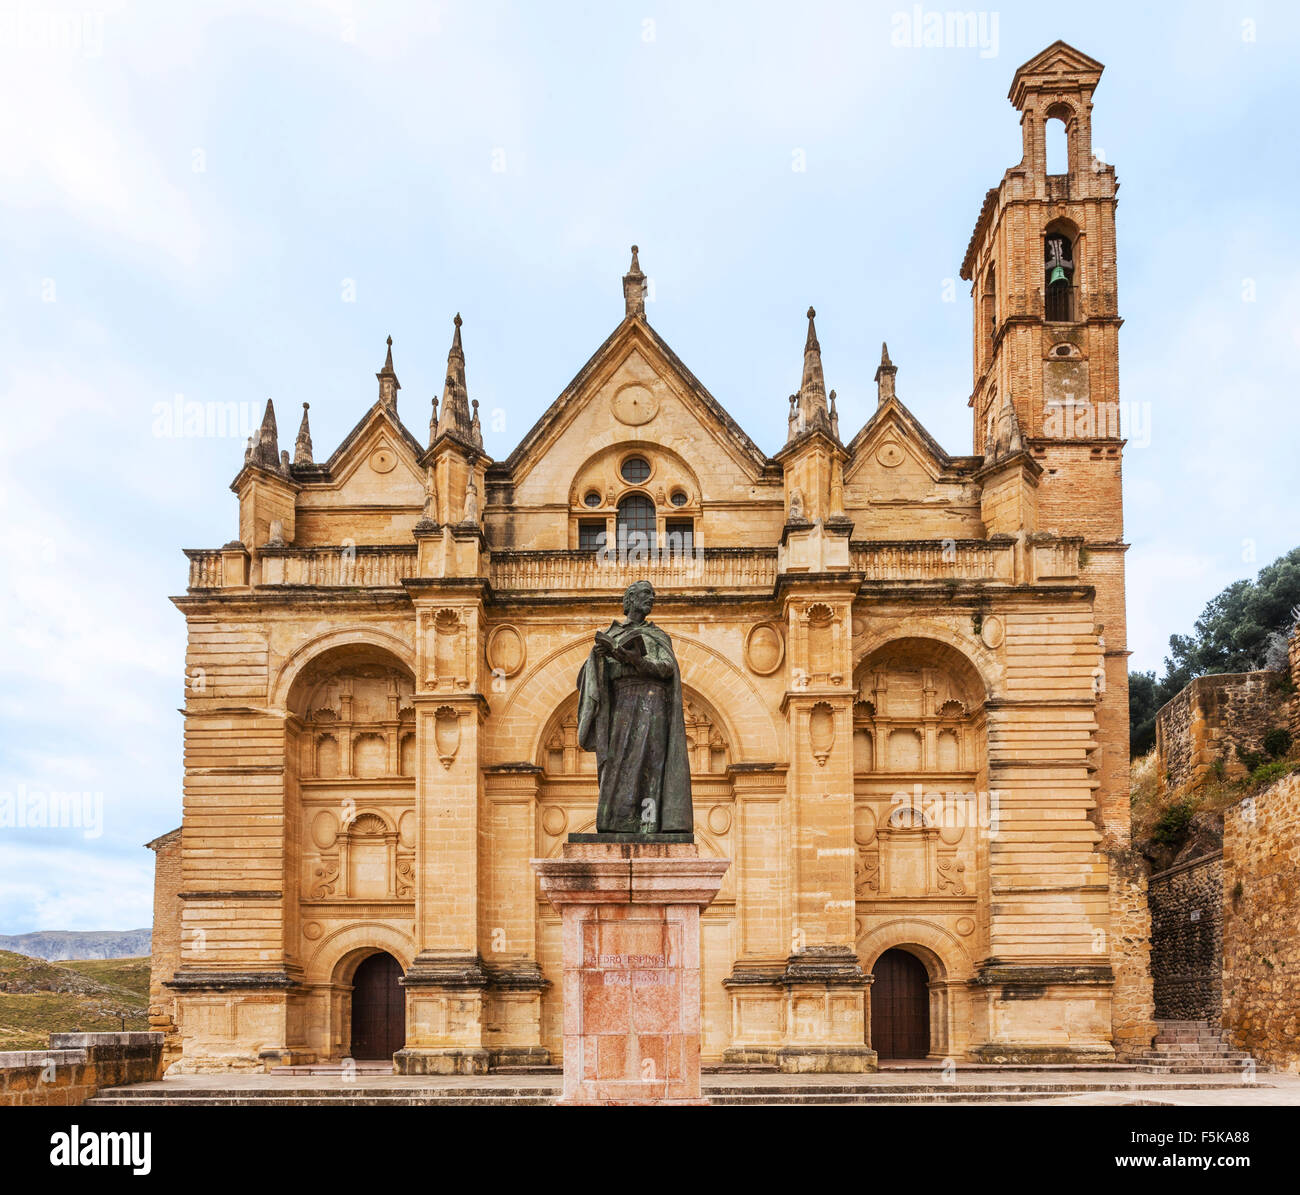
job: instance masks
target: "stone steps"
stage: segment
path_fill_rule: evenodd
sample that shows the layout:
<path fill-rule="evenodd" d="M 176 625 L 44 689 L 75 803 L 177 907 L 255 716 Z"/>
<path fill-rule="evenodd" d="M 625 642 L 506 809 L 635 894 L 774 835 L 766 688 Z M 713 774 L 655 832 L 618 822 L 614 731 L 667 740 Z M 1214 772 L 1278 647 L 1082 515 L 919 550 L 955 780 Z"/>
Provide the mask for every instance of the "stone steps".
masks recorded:
<path fill-rule="evenodd" d="M 1021 1084 L 982 1082 L 956 1085 L 939 1082 L 896 1083 L 850 1082 L 729 1083 L 705 1085 L 704 1096 L 718 1106 L 773 1106 L 1012 1103 L 1108 1093 L 1142 1096 L 1171 1090 L 1169 1083 L 1080 1080 Z M 559 1085 L 541 1084 L 524 1087 L 481 1085 L 455 1087 L 430 1085 L 407 1090 L 361 1085 L 350 1091 L 307 1086 L 292 1088 L 188 1088 L 168 1091 L 153 1083 L 105 1090 L 87 1104 L 99 1107 L 202 1107 L 227 1106 L 312 1107 L 379 1106 L 549 1106 L 559 1094 Z M 1182 1090 L 1236 1090 L 1237 1084 L 1191 1081 L 1178 1087 Z"/>
<path fill-rule="evenodd" d="M 1153 1044 L 1157 1047 L 1182 1048 L 1193 1048 L 1212 1047 L 1223 1044 L 1222 1037 L 1207 1034 L 1194 1037 L 1186 1035 L 1170 1036 L 1158 1035 Z"/>
<path fill-rule="evenodd" d="M 1173 1060 L 1183 1060 L 1199 1058 L 1213 1058 L 1225 1056 L 1247 1057 L 1246 1052 L 1221 1044 L 1198 1047 L 1179 1047 L 1157 1046 L 1137 1053 L 1144 1055 Z"/>
<path fill-rule="evenodd" d="M 1247 1052 L 1239 1050 L 1223 1040 L 1218 1022 L 1209 1020 L 1161 1020 L 1157 1022 L 1158 1032 L 1151 1046 L 1131 1057 L 1134 1068 L 1144 1073 L 1181 1074 L 1219 1074 L 1240 1073 L 1250 1067 L 1257 1073 L 1267 1069 L 1256 1064 Z"/>
<path fill-rule="evenodd" d="M 1205 1064 L 1183 1067 L 1176 1067 L 1143 1064 L 1133 1067 L 1137 1072 L 1156 1075 L 1187 1075 L 1191 1076 L 1206 1075 L 1242 1075 L 1243 1071 L 1240 1066 L 1233 1064 L 1220 1065 L 1214 1064 Z M 1259 1073 L 1258 1068 L 1255 1073 Z"/>
<path fill-rule="evenodd" d="M 491 1074 L 509 1077 L 520 1076 L 536 1076 L 540 1075 L 561 1076 L 563 1072 L 562 1066 L 556 1065 L 505 1065 L 491 1068 Z"/>
<path fill-rule="evenodd" d="M 551 1106 L 555 1095 L 537 1096 L 504 1095 L 499 1093 L 481 1096 L 441 1095 L 400 1096 L 391 1094 L 383 1096 L 325 1096 L 318 1092 L 308 1096 L 282 1097 L 244 1094 L 238 1097 L 173 1097 L 153 1100 L 124 1098 L 111 1094 L 102 1094 L 86 1102 L 86 1106 L 103 1107 L 343 1107 L 382 1106 L 389 1107 L 474 1106 Z"/>

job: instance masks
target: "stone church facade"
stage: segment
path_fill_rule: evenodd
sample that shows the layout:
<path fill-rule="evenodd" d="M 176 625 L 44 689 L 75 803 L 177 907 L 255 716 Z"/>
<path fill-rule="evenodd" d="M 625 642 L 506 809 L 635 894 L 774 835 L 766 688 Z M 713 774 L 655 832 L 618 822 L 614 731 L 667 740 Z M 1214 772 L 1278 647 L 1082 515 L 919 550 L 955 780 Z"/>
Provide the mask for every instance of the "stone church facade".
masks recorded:
<path fill-rule="evenodd" d="M 180 1049 L 179 1069 L 249 1069 L 354 1056 L 390 1057 L 402 1073 L 468 1072 L 561 1059 L 560 920 L 540 895 L 528 860 L 556 855 L 567 834 L 593 829 L 597 790 L 593 757 L 576 746 L 575 679 L 595 631 L 620 615 L 624 587 L 648 577 L 680 662 L 699 849 L 734 861 L 701 929 L 704 1060 L 776 1062 L 786 1070 L 862 1070 L 899 1055 L 1011 1061 L 1109 1059 L 1151 1039 L 1139 885 L 1121 865 L 1128 838 L 1127 707 L 1115 259 L 1115 171 L 1092 158 L 1089 111 L 1102 66 L 1060 41 L 1017 70 L 1009 97 L 1023 120 L 1024 156 L 985 197 L 960 273 L 973 287 L 972 451 L 949 456 L 902 403 L 887 350 L 876 373 L 879 406 L 863 428 L 841 430 L 810 309 L 798 393 L 790 396 L 788 441 L 772 456 L 754 443 L 648 323 L 637 253 L 623 282 L 625 317 L 505 461 L 485 454 L 457 316 L 443 393 L 419 437 L 400 419 L 391 341 L 374 404 L 326 462 L 315 461 L 305 408 L 293 453 L 280 450 L 272 404 L 232 486 L 239 499 L 239 536 L 221 548 L 189 551 L 188 592 L 174 600 L 188 622 L 184 805 L 182 829 L 153 843 L 173 896 L 159 901 L 156 941 L 169 943 L 155 983 L 153 1017 Z M 1059 118 L 1069 143 L 1068 173 L 1046 174 L 1045 132 Z"/>

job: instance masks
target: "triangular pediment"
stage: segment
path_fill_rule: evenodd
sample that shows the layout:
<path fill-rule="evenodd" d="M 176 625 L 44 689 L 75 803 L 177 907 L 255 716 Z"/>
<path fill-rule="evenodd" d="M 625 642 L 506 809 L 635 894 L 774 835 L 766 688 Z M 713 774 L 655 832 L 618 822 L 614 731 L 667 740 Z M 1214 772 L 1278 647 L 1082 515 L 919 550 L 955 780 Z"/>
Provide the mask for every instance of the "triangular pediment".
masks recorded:
<path fill-rule="evenodd" d="M 848 445 L 849 460 L 845 468 L 845 480 L 849 481 L 872 463 L 886 470 L 897 470 L 910 460 L 912 468 L 922 470 L 933 481 L 950 469 L 951 459 L 904 404 L 896 398 L 891 398 L 878 409 Z"/>
<path fill-rule="evenodd" d="M 861 538 L 899 538 L 900 525 L 912 528 L 911 538 L 968 536 L 978 530 L 978 498 L 973 476 L 979 462 L 973 457 L 949 457 L 902 402 L 890 396 L 850 443 L 850 458 L 844 468 L 844 502 Z M 913 520 L 901 525 L 900 519 Z"/>
<path fill-rule="evenodd" d="M 376 402 L 323 465 L 295 469 L 295 477 L 306 483 L 322 483 L 338 493 L 342 501 L 350 505 L 419 505 L 424 499 L 424 471 L 419 462 L 424 449 L 392 410 L 381 402 Z"/>
<path fill-rule="evenodd" d="M 628 317 L 614 330 L 506 459 L 489 473 L 517 485 L 558 452 L 570 464 L 579 445 L 588 444 L 592 451 L 620 442 L 659 443 L 687 456 L 708 452 L 710 445 L 730 459 L 735 469 L 756 480 L 768 465 L 766 456 L 644 319 Z"/>
<path fill-rule="evenodd" d="M 1017 69 L 1008 94 L 1013 103 L 1019 105 L 1023 89 L 1030 86 L 1040 89 L 1057 84 L 1076 86 L 1095 87 L 1104 69 L 1101 63 L 1061 40 L 1057 40 Z"/>

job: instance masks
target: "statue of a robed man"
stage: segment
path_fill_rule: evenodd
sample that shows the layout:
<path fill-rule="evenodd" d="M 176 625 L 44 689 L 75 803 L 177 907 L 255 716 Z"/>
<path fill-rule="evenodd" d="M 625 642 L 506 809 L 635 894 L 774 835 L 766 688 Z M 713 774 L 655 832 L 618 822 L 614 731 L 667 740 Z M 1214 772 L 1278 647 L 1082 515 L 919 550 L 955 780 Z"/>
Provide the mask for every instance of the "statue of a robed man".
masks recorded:
<path fill-rule="evenodd" d="M 646 619 L 656 597 L 651 583 L 643 580 L 628 586 L 622 602 L 627 619 L 596 633 L 595 644 L 578 677 L 578 740 L 581 748 L 596 752 L 599 783 L 599 798 L 596 828 L 598 833 L 660 833 L 693 831 L 690 773 L 686 744 L 680 674 L 669 635 Z"/>

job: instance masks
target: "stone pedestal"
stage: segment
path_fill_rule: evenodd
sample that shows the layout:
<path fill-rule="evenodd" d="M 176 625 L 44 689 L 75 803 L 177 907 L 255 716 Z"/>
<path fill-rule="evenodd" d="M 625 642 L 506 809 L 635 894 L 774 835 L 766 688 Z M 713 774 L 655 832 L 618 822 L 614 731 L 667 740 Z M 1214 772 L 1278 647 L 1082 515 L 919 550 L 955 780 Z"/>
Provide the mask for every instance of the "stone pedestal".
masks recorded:
<path fill-rule="evenodd" d="M 632 843 L 624 836 L 581 836 L 585 841 L 565 843 L 560 859 L 532 860 L 543 891 L 562 916 L 564 1082 L 559 1105 L 622 1105 L 705 1104 L 700 1088 L 700 913 L 716 896 L 730 860 L 700 858 L 694 843 L 656 840 L 654 835 Z"/>

